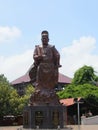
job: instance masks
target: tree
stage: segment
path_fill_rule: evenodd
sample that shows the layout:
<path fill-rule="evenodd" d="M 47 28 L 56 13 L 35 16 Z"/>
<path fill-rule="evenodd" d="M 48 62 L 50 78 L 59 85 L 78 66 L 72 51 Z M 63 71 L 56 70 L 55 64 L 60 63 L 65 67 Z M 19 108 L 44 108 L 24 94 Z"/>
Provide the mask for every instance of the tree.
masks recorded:
<path fill-rule="evenodd" d="M 71 84 L 66 87 L 65 88 L 65 89 L 60 92 L 58 92 L 59 97 L 62 98 L 77 97 L 84 97 L 84 98 L 90 94 L 91 94 L 98 97 L 98 87 L 93 83 L 97 81 L 98 81 L 97 78 L 98 80 L 98 76 L 95 75 L 94 70 L 91 66 L 86 66 L 86 65 L 82 67 L 83 68 L 78 69 L 74 75 L 74 77 Z"/>
<path fill-rule="evenodd" d="M 34 92 L 35 88 L 30 84 L 26 87 L 25 94 L 23 97 L 24 104 L 25 106 L 29 104 L 29 99 L 32 93 Z"/>
<path fill-rule="evenodd" d="M 7 115 L 8 114 L 10 110 L 9 105 L 10 94 L 13 88 L 11 87 L 9 81 L 7 81 L 7 79 L 3 74 L 1 75 L 0 76 L 0 106 L 3 106 L 1 107 L 0 108 L 0 114 L 1 118 L 3 115 Z"/>
<path fill-rule="evenodd" d="M 94 72 L 95 72 L 93 68 L 94 67 L 88 66 L 86 66 L 86 65 L 82 67 L 75 72 L 74 77 L 72 81 L 73 84 L 77 85 L 87 83 L 96 83 L 94 82 L 98 81 L 98 76 L 96 76 Z"/>
<path fill-rule="evenodd" d="M 28 105 L 30 96 L 32 92 L 33 94 L 34 91 L 34 87 L 30 84 L 29 84 L 26 89 L 25 95 L 21 96 L 20 97 L 15 89 L 10 95 L 10 102 L 11 110 L 11 114 L 16 115 L 21 115 L 23 112 L 24 107 L 27 105 Z"/>
<path fill-rule="evenodd" d="M 20 114 L 18 107 L 19 107 L 20 103 L 20 97 L 15 89 L 13 89 L 10 94 L 9 103 L 10 112 L 8 112 L 12 115 L 16 115 Z"/>
<path fill-rule="evenodd" d="M 28 104 L 31 92 L 32 94 L 34 90 L 34 87 L 31 85 L 29 85 L 27 86 L 25 95 L 20 97 L 17 92 L 16 89 L 13 88 L 10 84 L 6 77 L 4 75 L 0 75 L 0 105 L 3 107 L 0 107 L 0 117 L 2 117 L 6 115 L 11 115 L 9 114 L 14 115 L 19 115 L 23 113 L 23 108 Z"/>
<path fill-rule="evenodd" d="M 98 76 L 95 75 L 95 72 L 93 68 L 89 66 L 83 66 L 82 68 L 78 69 L 74 75 L 74 77 L 71 84 L 67 86 L 65 86 L 65 89 L 57 93 L 60 98 L 76 98 L 80 97 L 84 99 L 86 104 L 87 108 L 88 109 L 92 111 L 94 115 L 98 114 L 98 86 L 96 86 L 96 82 L 98 82 Z"/>
<path fill-rule="evenodd" d="M 88 84 L 87 83 L 85 84 L 80 85 L 82 84 L 78 85 L 76 85 L 72 84 L 68 85 L 65 89 L 59 92 L 58 93 L 59 97 L 62 98 L 73 98 L 80 97 L 85 98 L 91 94 L 97 97 L 98 97 L 98 87 L 94 86 L 96 85 Z"/>
<path fill-rule="evenodd" d="M 98 96 L 92 95 L 94 94 L 90 94 L 86 96 L 85 99 L 87 105 L 90 111 L 91 110 L 93 113 L 93 115 L 98 115 Z"/>

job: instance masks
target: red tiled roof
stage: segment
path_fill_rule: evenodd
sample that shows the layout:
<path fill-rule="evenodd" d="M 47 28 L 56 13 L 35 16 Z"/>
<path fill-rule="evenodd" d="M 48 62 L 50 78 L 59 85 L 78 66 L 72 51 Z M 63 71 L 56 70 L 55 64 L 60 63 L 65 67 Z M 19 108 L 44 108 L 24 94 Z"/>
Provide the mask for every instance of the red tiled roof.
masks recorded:
<path fill-rule="evenodd" d="M 66 106 L 69 106 L 74 104 L 75 102 L 74 103 L 74 98 L 70 98 L 66 99 L 61 99 L 60 102 L 61 103 Z M 78 98 L 78 102 L 80 99 L 81 98 Z"/>
<path fill-rule="evenodd" d="M 12 85 L 17 84 L 19 84 L 23 82 L 30 82 L 30 78 L 28 73 L 26 73 L 26 74 L 22 76 L 11 82 Z M 58 82 L 60 83 L 64 83 L 68 84 L 72 82 L 71 81 L 72 79 L 60 73 L 59 72 L 59 77 Z"/>
<path fill-rule="evenodd" d="M 67 76 L 64 75 L 60 73 L 59 74 L 58 82 L 61 83 L 69 83 L 67 84 L 71 83 L 72 79 Z"/>
<path fill-rule="evenodd" d="M 19 84 L 25 82 L 30 82 L 30 78 L 28 73 L 26 73 L 26 74 L 22 76 L 11 82 L 12 85 L 17 84 Z"/>

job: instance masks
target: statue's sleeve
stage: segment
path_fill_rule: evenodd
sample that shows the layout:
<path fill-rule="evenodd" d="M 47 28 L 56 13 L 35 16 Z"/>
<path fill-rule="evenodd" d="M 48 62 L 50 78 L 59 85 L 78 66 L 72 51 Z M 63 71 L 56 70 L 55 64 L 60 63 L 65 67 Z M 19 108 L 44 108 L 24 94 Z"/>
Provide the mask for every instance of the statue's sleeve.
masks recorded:
<path fill-rule="evenodd" d="M 34 51 L 33 56 L 34 62 L 37 66 L 38 62 L 38 52 L 37 47 L 36 45 Z"/>
<path fill-rule="evenodd" d="M 34 61 L 36 65 L 39 65 L 40 61 L 41 63 L 42 57 L 41 50 L 38 44 L 37 46 L 36 44 L 33 56 Z"/>
<path fill-rule="evenodd" d="M 55 47 L 56 46 L 51 47 L 53 48 L 53 53 L 55 66 L 56 64 L 57 66 L 61 63 L 59 63 L 60 58 L 60 54 L 59 53 Z"/>
<path fill-rule="evenodd" d="M 35 61 L 38 56 L 39 54 L 38 48 L 39 50 L 39 46 L 37 44 L 35 47 L 33 57 Z"/>
<path fill-rule="evenodd" d="M 56 46 L 53 46 L 53 50 L 55 58 L 56 57 L 60 57 L 60 55 L 58 51 L 55 47 Z"/>

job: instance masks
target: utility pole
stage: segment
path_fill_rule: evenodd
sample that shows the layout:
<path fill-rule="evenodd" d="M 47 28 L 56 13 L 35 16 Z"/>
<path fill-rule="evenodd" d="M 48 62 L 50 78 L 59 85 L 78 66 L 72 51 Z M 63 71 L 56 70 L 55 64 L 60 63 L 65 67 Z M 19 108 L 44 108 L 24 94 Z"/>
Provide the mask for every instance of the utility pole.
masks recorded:
<path fill-rule="evenodd" d="M 77 105 L 77 109 L 78 121 L 78 130 L 80 130 L 80 104 L 83 103 L 83 99 L 81 98 L 79 101 L 78 98 L 74 98 L 74 101 Z"/>

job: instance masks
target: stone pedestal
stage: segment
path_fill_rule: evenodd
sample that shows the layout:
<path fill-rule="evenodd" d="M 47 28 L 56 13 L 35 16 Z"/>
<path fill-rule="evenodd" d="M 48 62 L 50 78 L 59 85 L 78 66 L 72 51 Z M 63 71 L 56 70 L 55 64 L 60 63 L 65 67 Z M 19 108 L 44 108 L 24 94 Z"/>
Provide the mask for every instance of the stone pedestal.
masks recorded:
<path fill-rule="evenodd" d="M 45 106 L 29 106 L 25 107 L 23 114 L 23 128 L 26 129 L 24 128 L 28 129 L 26 128 L 31 129 L 53 129 L 60 128 L 64 128 L 64 126 L 66 123 L 65 116 L 66 118 L 66 110 L 65 106 L 60 105 L 58 106 L 49 106 L 48 104 Z"/>

